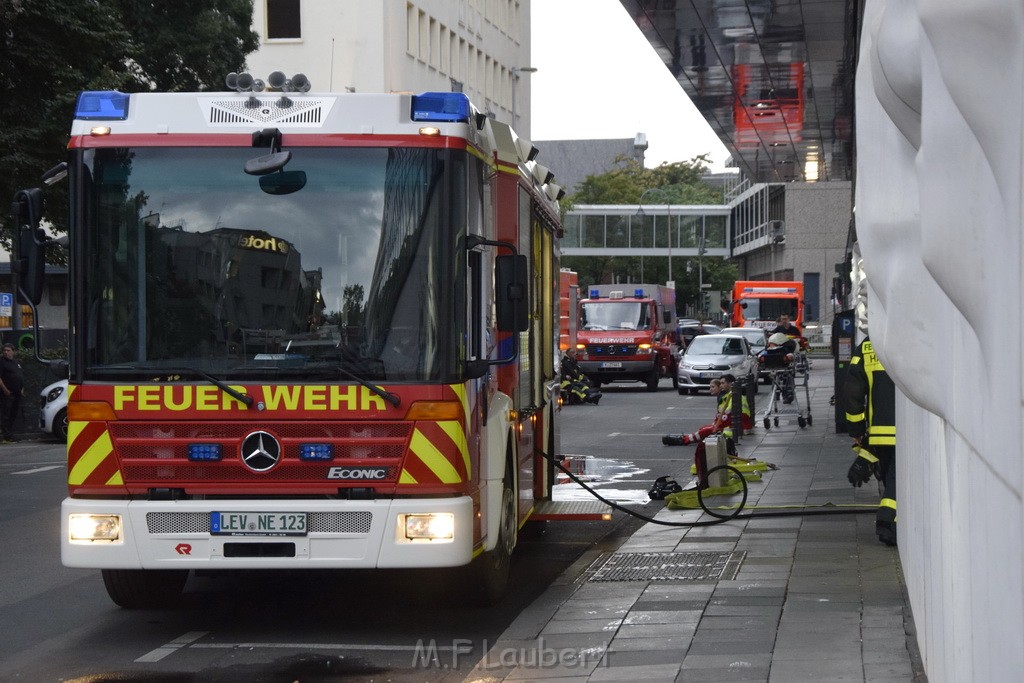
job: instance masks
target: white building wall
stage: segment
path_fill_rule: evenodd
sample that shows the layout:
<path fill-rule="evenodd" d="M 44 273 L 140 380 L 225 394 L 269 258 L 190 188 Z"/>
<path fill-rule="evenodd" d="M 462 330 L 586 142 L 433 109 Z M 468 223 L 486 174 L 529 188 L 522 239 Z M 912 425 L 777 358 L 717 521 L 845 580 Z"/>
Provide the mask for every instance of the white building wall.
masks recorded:
<path fill-rule="evenodd" d="M 1024 506 L 1022 502 L 1022 382 L 1022 228 L 1022 163 L 1024 159 L 1024 4 L 1017 0 L 867 0 L 857 79 L 857 231 L 868 279 L 870 334 L 884 364 L 897 383 L 899 547 L 928 678 L 931 682 L 1018 681 L 1024 668 Z"/>
<path fill-rule="evenodd" d="M 456 80 L 463 90 L 477 107 L 504 122 L 512 122 L 514 105 L 517 131 L 529 138 L 530 74 L 512 71 L 530 66 L 529 18 L 531 0 L 385 0 L 370 3 L 353 0 L 300 0 L 301 39 L 266 40 L 266 0 L 254 0 L 254 30 L 262 36 L 259 50 L 248 57 L 247 68 L 254 76 L 263 78 L 276 69 L 290 76 L 299 71 L 309 78 L 314 92 L 397 92 L 451 91 Z M 515 96 L 511 90 L 518 80 Z"/>

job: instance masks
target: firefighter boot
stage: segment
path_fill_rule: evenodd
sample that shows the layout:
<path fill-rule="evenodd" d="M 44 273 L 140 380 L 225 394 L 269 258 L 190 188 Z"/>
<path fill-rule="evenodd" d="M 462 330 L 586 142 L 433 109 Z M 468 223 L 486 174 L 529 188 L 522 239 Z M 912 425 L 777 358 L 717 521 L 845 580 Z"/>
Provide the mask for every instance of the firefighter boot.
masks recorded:
<path fill-rule="evenodd" d="M 665 445 L 674 446 L 678 446 L 685 445 L 685 443 L 681 437 L 668 435 L 662 437 L 662 443 Z"/>
<path fill-rule="evenodd" d="M 693 434 L 683 434 L 681 437 L 682 445 L 688 445 L 692 443 L 696 443 L 698 440 L 697 434 L 695 433 Z"/>
<path fill-rule="evenodd" d="M 897 545 L 897 540 L 896 525 L 879 522 L 876 525 L 876 533 L 880 541 L 886 545 L 892 547 Z"/>
<path fill-rule="evenodd" d="M 591 403 L 595 405 L 599 405 L 600 400 L 603 395 L 600 391 L 590 390 L 587 395 L 586 402 Z"/>

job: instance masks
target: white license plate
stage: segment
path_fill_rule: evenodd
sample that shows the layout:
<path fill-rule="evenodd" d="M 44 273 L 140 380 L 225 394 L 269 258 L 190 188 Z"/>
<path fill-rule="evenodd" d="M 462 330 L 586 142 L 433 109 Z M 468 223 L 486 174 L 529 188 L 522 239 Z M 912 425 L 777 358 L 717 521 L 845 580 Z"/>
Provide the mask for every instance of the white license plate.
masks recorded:
<path fill-rule="evenodd" d="M 285 512 L 211 512 L 211 534 L 232 535 L 291 536 L 305 536 L 307 532 L 307 513 Z"/>
<path fill-rule="evenodd" d="M 601 368 L 622 368 L 622 363 L 620 362 L 601 362 Z"/>
<path fill-rule="evenodd" d="M 698 376 L 702 379 L 706 379 L 717 378 L 721 377 L 722 373 L 720 372 L 701 372 Z"/>

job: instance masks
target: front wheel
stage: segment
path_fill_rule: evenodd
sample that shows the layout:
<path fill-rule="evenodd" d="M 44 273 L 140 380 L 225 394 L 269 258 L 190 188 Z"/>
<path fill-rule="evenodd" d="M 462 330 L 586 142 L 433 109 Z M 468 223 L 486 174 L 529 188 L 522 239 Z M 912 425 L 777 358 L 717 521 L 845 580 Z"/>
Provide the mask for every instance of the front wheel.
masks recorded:
<path fill-rule="evenodd" d="M 646 386 L 648 391 L 658 391 L 660 380 L 660 375 L 657 367 L 654 367 L 648 375 L 646 381 Z"/>
<path fill-rule="evenodd" d="M 514 484 L 511 471 L 506 471 L 502 486 L 501 517 L 499 524 L 499 535 L 495 548 L 476 559 L 470 566 L 472 570 L 472 583 L 474 596 L 480 604 L 489 605 L 497 603 L 503 596 L 507 588 L 509 578 L 512 554 L 516 544 L 517 524 L 517 511 Z"/>
<path fill-rule="evenodd" d="M 127 609 L 147 609 L 164 607 L 172 603 L 181 593 L 188 578 L 189 570 L 102 570 L 103 581 L 109 596 L 115 604 Z"/>
<path fill-rule="evenodd" d="M 68 438 L 68 422 L 67 409 L 65 408 L 60 410 L 54 418 L 53 427 L 53 433 L 59 440 L 66 443 Z"/>

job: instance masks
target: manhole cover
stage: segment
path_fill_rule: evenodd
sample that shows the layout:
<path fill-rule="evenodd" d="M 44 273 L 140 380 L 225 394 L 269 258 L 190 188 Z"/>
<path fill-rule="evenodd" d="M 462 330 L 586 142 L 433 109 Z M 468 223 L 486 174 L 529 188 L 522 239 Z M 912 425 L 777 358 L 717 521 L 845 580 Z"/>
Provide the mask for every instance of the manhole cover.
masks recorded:
<path fill-rule="evenodd" d="M 730 580 L 735 578 L 746 551 L 728 552 L 648 553 L 609 553 L 595 562 L 589 581 L 629 581 L 652 580 L 657 581 L 680 580 Z"/>

